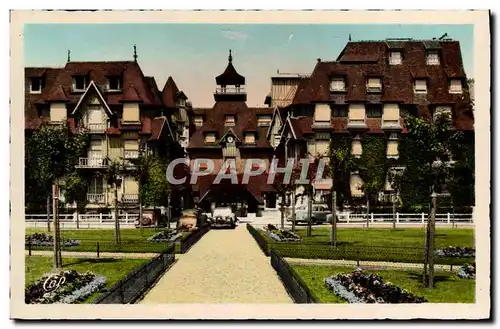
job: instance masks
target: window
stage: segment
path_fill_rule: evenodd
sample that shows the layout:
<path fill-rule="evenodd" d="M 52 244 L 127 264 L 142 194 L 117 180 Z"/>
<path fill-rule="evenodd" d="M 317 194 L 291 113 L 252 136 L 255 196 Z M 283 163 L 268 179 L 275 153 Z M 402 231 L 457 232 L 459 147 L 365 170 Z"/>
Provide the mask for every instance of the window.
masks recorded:
<path fill-rule="evenodd" d="M 333 111 L 333 117 L 347 117 L 348 115 L 348 111 L 346 107 L 334 107 L 332 113 Z"/>
<path fill-rule="evenodd" d="M 199 116 L 196 116 L 194 119 L 194 124 L 197 126 L 202 126 L 203 124 L 203 117 Z"/>
<path fill-rule="evenodd" d="M 42 83 L 42 79 L 37 77 L 38 78 L 31 78 L 30 89 L 30 93 L 34 94 L 38 94 L 42 92 L 42 87 L 43 89 Z"/>
<path fill-rule="evenodd" d="M 257 121 L 258 126 L 269 126 L 271 122 L 271 116 L 259 116 L 258 119 L 258 123 Z"/>
<path fill-rule="evenodd" d="M 205 143 L 215 143 L 216 141 L 215 133 L 207 133 L 205 136 Z"/>
<path fill-rule="evenodd" d="M 427 52 L 427 57 L 426 59 L 427 65 L 439 65 L 440 63 L 439 54 L 437 51 Z"/>
<path fill-rule="evenodd" d="M 434 111 L 433 116 L 433 120 L 436 120 L 437 117 L 442 114 L 449 114 L 451 118 L 452 113 L 451 106 L 437 106 Z"/>
<path fill-rule="evenodd" d="M 234 126 L 235 124 L 235 117 L 231 115 L 227 115 L 225 118 L 225 125 L 228 126 Z"/>
<path fill-rule="evenodd" d="M 381 92 L 382 90 L 382 83 L 380 78 L 369 78 L 367 82 L 367 91 L 370 92 Z"/>
<path fill-rule="evenodd" d="M 330 83 L 330 90 L 333 91 L 345 91 L 345 82 L 344 78 L 340 78 L 342 77 L 338 78 L 333 78 Z"/>
<path fill-rule="evenodd" d="M 454 80 L 450 80 L 449 91 L 449 93 L 456 94 L 461 94 L 462 92 L 462 81 L 458 79 L 452 79 Z"/>
<path fill-rule="evenodd" d="M 382 116 L 382 108 L 379 106 L 367 106 L 366 109 L 366 114 L 368 118 L 381 118 Z"/>
<path fill-rule="evenodd" d="M 103 181 L 102 177 L 92 177 L 88 188 L 88 193 L 91 194 L 103 194 L 104 191 L 103 186 Z"/>
<path fill-rule="evenodd" d="M 401 65 L 402 63 L 402 53 L 399 51 L 391 51 L 389 59 L 389 64 L 392 65 Z"/>
<path fill-rule="evenodd" d="M 84 76 L 74 76 L 72 86 L 74 91 L 83 91 L 86 89 L 87 85 L 86 77 Z"/>
<path fill-rule="evenodd" d="M 121 77 L 117 76 L 113 76 L 108 78 L 108 90 L 113 90 L 111 91 L 117 90 L 121 90 L 122 88 L 122 84 Z"/>
<path fill-rule="evenodd" d="M 418 79 L 420 80 L 415 80 L 414 85 L 414 92 L 417 93 L 426 94 L 427 92 L 427 81 L 424 79 Z"/>
<path fill-rule="evenodd" d="M 181 98 L 178 99 L 178 106 L 184 107 L 185 105 L 186 107 L 186 101 L 185 99 L 181 97 Z"/>
<path fill-rule="evenodd" d="M 246 133 L 245 136 L 245 143 L 250 144 L 254 144 L 256 142 L 255 139 L 255 134 L 253 133 Z"/>

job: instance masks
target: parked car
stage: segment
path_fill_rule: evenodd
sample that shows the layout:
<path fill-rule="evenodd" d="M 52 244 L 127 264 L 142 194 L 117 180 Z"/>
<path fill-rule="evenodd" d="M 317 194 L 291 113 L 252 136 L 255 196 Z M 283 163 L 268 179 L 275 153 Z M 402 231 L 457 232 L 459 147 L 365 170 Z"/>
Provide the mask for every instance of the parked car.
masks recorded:
<path fill-rule="evenodd" d="M 237 225 L 236 224 L 237 220 L 235 215 L 230 207 L 216 207 L 213 211 L 210 220 L 211 225 L 216 227 L 219 226 L 229 226 L 233 228 Z"/>
<path fill-rule="evenodd" d="M 333 216 L 331 212 L 326 204 L 312 204 L 312 213 L 311 220 L 313 224 L 331 223 Z M 296 220 L 295 221 L 296 224 L 301 223 L 308 223 L 308 211 L 307 206 L 301 206 L 296 208 L 295 215 Z M 292 218 L 288 218 L 287 221 L 292 221 Z M 338 217 L 337 220 L 338 222 Z"/>

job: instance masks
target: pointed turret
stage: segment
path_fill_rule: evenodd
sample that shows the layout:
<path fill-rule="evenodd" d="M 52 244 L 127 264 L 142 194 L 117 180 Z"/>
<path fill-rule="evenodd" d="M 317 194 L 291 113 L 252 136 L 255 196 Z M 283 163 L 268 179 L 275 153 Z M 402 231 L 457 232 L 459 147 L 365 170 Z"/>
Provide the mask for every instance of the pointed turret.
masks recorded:
<path fill-rule="evenodd" d="M 245 77 L 239 74 L 234 67 L 232 63 L 233 58 L 231 50 L 229 49 L 228 64 L 224 72 L 220 75 L 216 77 L 216 82 L 218 86 L 214 95 L 215 101 L 246 101 L 246 94 L 244 86 L 245 84 Z"/>

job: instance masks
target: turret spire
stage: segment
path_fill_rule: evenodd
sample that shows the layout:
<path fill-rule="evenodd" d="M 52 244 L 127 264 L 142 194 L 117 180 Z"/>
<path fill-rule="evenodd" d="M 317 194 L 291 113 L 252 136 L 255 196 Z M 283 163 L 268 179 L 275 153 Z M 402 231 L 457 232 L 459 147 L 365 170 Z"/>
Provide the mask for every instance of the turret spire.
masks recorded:
<path fill-rule="evenodd" d="M 70 55 L 71 57 L 71 52 L 69 49 L 67 52 L 67 62 L 69 63 L 71 59 Z"/>
<path fill-rule="evenodd" d="M 229 55 L 228 59 L 231 64 L 232 61 L 232 53 L 230 48 L 229 53 Z"/>
<path fill-rule="evenodd" d="M 133 59 L 134 57 L 134 62 L 137 62 L 137 58 L 138 58 L 136 49 L 136 45 L 134 43 L 133 50 L 134 48 L 134 52 Z"/>

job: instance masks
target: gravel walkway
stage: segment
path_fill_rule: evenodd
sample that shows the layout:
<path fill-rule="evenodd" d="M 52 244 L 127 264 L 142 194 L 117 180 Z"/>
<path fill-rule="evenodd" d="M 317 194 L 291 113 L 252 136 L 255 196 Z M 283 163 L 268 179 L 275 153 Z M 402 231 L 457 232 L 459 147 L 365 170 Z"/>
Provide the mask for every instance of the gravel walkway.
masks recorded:
<path fill-rule="evenodd" d="M 234 230 L 211 230 L 185 254 L 178 258 L 177 262 L 159 280 L 155 286 L 148 292 L 140 303 L 248 303 L 293 303 L 276 273 L 270 264 L 270 260 L 262 252 L 244 225 L 240 225 Z"/>
<path fill-rule="evenodd" d="M 129 258 L 134 259 L 141 258 L 148 258 L 148 259 L 156 257 L 159 254 L 155 253 L 131 253 L 109 252 L 99 252 L 100 258 Z M 66 257 L 81 258 L 97 258 L 96 252 L 88 252 L 66 251 L 61 251 L 61 255 Z M 32 250 L 31 253 L 32 256 L 45 256 L 50 257 L 54 255 L 53 251 Z M 25 254 L 27 255 L 30 253 L 26 249 Z"/>

